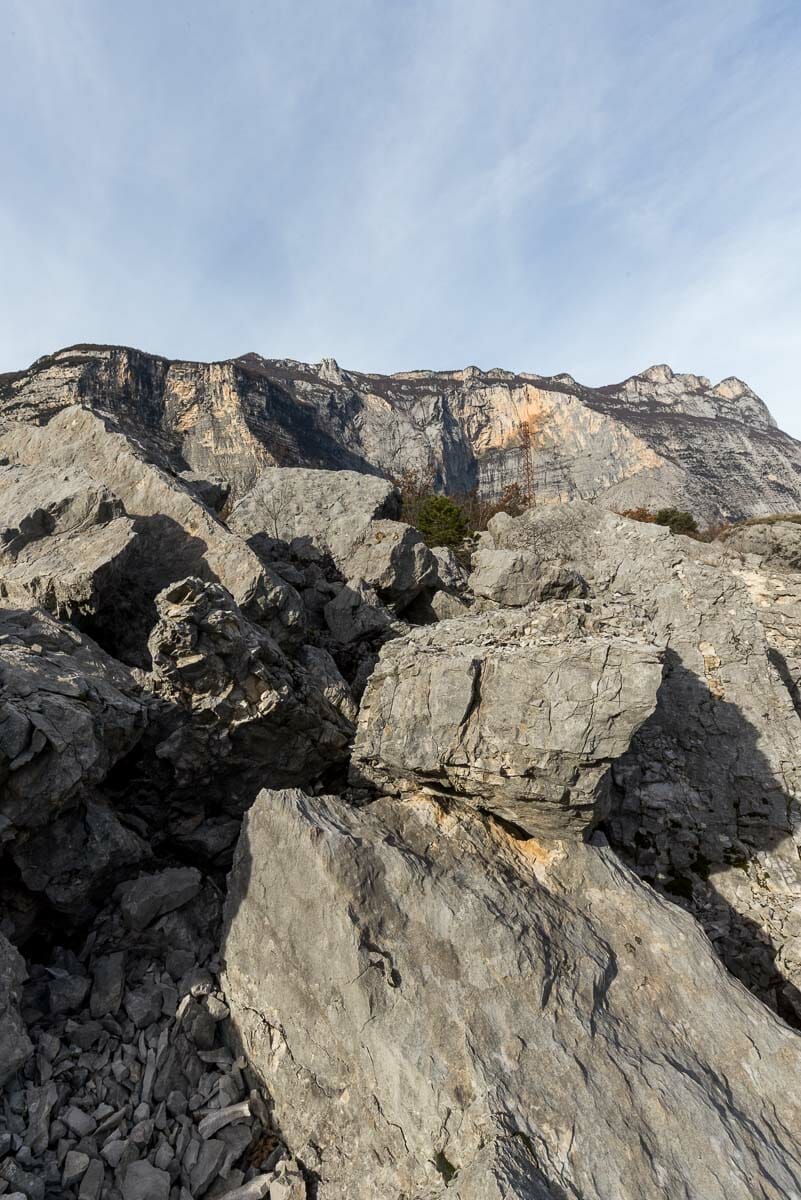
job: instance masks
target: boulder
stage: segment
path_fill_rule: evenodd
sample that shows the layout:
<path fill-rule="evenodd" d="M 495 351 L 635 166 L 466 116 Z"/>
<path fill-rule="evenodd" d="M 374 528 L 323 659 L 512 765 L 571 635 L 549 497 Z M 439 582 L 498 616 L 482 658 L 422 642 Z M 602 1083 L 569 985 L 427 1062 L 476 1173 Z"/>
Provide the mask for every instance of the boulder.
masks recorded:
<path fill-rule="evenodd" d="M 555 562 L 585 579 L 590 593 L 627 619 L 645 621 L 655 639 L 669 647 L 655 714 L 637 731 L 630 749 L 613 768 L 613 806 L 607 830 L 613 843 L 642 876 L 695 913 L 730 968 L 759 995 L 790 1018 L 801 1021 L 801 940 L 797 914 L 801 900 L 801 729 L 792 669 L 778 647 L 801 649 L 800 596 L 723 547 L 672 535 L 666 527 L 625 519 L 583 502 L 530 511 L 515 520 L 503 514 L 490 520 L 487 538 L 497 549 L 524 556 L 529 579 L 545 578 Z"/>
<path fill-rule="evenodd" d="M 84 921 L 95 900 L 125 872 L 142 865 L 151 857 L 151 847 L 130 828 L 123 824 L 113 810 L 98 798 L 88 798 L 75 808 L 61 814 L 26 837 L 15 841 L 11 853 L 26 887 L 36 893 L 42 892 L 57 911 Z"/>
<path fill-rule="evenodd" d="M 10 942 L 0 933 L 0 1087 L 21 1068 L 32 1052 L 33 1048 L 19 1012 L 19 998 L 27 972 L 23 958 Z"/>
<path fill-rule="evenodd" d="M 125 514 L 123 504 L 102 484 L 97 483 L 80 469 L 57 470 L 42 466 L 7 465 L 0 465 L 0 599 L 12 606 L 41 605 L 59 617 L 84 625 L 114 605 L 115 598 L 124 594 L 133 572 L 135 533 L 133 523 Z"/>
<path fill-rule="evenodd" d="M 309 797 L 297 792 L 263 792 L 246 816 L 231 878 L 226 914 L 224 987 L 234 1030 L 269 1089 L 276 1123 L 301 1162 L 316 1176 L 319 1200 L 372 1200 L 377 1196 L 416 1195 L 471 1200 L 574 1196 L 682 1200 L 691 1194 L 709 1200 L 782 1200 L 801 1191 L 801 1157 L 795 1132 L 801 1123 L 797 1081 L 801 1060 L 799 1038 L 725 973 L 693 919 L 645 886 L 610 850 L 574 841 L 568 845 L 517 838 L 473 812 L 428 799 L 383 799 L 358 810 L 332 797 Z"/>
<path fill-rule="evenodd" d="M 6 419 L 0 426 L 0 457 L 6 456 L 12 464 L 63 471 L 81 471 L 112 491 L 123 503 L 137 535 L 135 565 L 129 576 L 133 595 L 126 611 L 126 619 L 137 624 L 137 640 L 133 646 L 125 640 L 124 620 L 118 617 L 116 636 L 129 658 L 135 658 L 135 647 L 153 621 L 152 602 L 156 593 L 172 582 L 191 574 L 222 583 L 251 617 L 265 623 L 280 640 L 298 641 L 303 629 L 303 609 L 296 592 L 270 570 L 242 540 L 223 525 L 187 484 L 152 462 L 130 437 L 126 436 L 110 417 L 74 404 L 55 414 L 44 426 Z"/>
<path fill-rule="evenodd" d="M 382 640 L 403 628 L 401 624 L 380 601 L 374 589 L 360 579 L 353 579 L 348 581 L 324 607 L 324 616 L 327 628 L 335 641 L 344 646 L 367 640 Z"/>
<path fill-rule="evenodd" d="M 198 870 L 191 867 L 181 868 L 168 868 L 159 872 L 146 874 L 121 886 L 118 892 L 121 912 L 126 925 L 130 930 L 141 931 L 158 918 L 181 907 L 196 897 L 200 891 L 202 878 Z"/>
<path fill-rule="evenodd" d="M 352 781 L 395 793 L 424 789 L 458 796 L 542 836 L 580 835 L 607 814 L 610 764 L 627 750 L 634 732 L 653 714 L 662 674 L 659 650 L 634 636 L 621 636 L 621 622 L 605 629 L 599 616 L 595 631 L 580 610 L 555 602 L 532 615 L 506 611 L 424 627 L 385 645 L 362 699 L 351 770 Z"/>
<path fill-rule="evenodd" d="M 441 589 L 458 594 L 462 593 L 468 589 L 468 573 L 453 550 L 447 547 L 434 547 L 431 552 L 437 562 L 437 571 L 438 585 Z"/>
<path fill-rule="evenodd" d="M 307 652 L 301 662 L 291 661 L 263 628 L 249 621 L 223 587 L 191 577 L 161 592 L 156 600 L 159 618 L 148 642 L 153 665 L 148 684 L 171 711 L 164 723 L 164 737 L 154 751 L 160 761 L 172 764 L 177 787 L 195 791 L 202 782 L 205 794 L 221 793 L 237 806 L 249 803 L 267 770 L 273 778 L 288 784 L 310 781 L 326 766 L 345 760 L 353 732 L 354 703 L 348 688 L 328 654 Z"/>
<path fill-rule="evenodd" d="M 132 675 L 90 640 L 41 611 L 0 611 L 0 794 L 0 818 L 19 828 L 39 828 L 49 823 L 71 798 L 101 781 L 113 765 L 137 743 L 146 724 L 147 706 Z"/>
<path fill-rule="evenodd" d="M 376 519 L 396 516 L 399 510 L 398 493 L 393 484 L 384 478 L 349 471 L 270 467 L 262 472 L 254 485 L 233 508 L 228 519 L 228 527 L 247 539 L 279 539 L 288 543 L 299 537 L 309 537 L 318 549 L 328 552 L 339 565 L 345 563 L 353 547 Z"/>
<path fill-rule="evenodd" d="M 400 612 L 427 588 L 435 588 L 438 577 L 437 561 L 417 530 L 398 521 L 377 520 L 372 522 L 361 538 L 348 555 L 346 575 L 350 578 L 360 578 L 376 591 L 381 600 Z"/>

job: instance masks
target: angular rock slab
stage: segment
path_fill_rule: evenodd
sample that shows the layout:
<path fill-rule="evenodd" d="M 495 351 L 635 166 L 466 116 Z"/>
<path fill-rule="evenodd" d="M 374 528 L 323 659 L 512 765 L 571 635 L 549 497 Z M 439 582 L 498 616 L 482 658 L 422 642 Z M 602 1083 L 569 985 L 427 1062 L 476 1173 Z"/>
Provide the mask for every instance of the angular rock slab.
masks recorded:
<path fill-rule="evenodd" d="M 389 520 L 378 520 L 371 523 L 347 558 L 346 573 L 349 577 L 363 580 L 368 586 L 373 587 L 384 602 L 399 611 L 403 610 L 425 590 L 438 586 L 439 577 L 437 560 L 417 530 L 401 522 Z"/>
<path fill-rule="evenodd" d="M 539 836 L 579 835 L 606 814 L 609 764 L 626 750 L 636 729 L 653 713 L 662 675 L 659 649 L 642 641 L 586 633 L 579 612 L 557 603 L 535 614 L 497 613 L 424 627 L 385 645 L 362 700 L 351 770 L 354 783 L 368 782 L 392 794 L 423 789 L 459 795 L 462 800 L 504 818 Z"/>
<path fill-rule="evenodd" d="M 393 484 L 386 479 L 353 471 L 271 467 L 263 471 L 254 485 L 234 507 L 228 519 L 228 527 L 247 539 L 263 535 L 288 542 L 297 537 L 308 536 L 319 549 L 328 551 L 340 567 L 374 519 L 396 516 L 399 506 L 397 492 Z"/>
<path fill-rule="evenodd" d="M 334 798 L 291 792 L 262 792 L 246 818 L 229 884 L 225 988 L 236 1032 L 272 1095 L 276 1119 L 295 1155 L 320 1176 L 319 1200 L 365 1200 L 398 1195 L 482 1199 L 598 1197 L 604 1200 L 754 1200 L 781 1200 L 800 1194 L 801 1040 L 725 972 L 692 918 L 642 884 L 610 851 L 579 842 L 543 844 L 515 838 L 469 811 L 449 812 L 430 799 L 383 799 L 357 810 Z"/>

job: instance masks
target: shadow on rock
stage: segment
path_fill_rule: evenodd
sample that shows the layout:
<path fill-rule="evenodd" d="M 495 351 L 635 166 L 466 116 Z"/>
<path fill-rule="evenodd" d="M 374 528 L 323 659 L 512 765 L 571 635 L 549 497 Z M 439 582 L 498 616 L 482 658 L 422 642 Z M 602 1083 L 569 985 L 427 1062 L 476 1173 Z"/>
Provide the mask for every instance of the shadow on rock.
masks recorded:
<path fill-rule="evenodd" d="M 777 960 L 787 935 L 782 928 L 781 901 L 788 894 L 772 887 L 785 874 L 797 874 L 797 852 L 792 843 L 794 800 L 782 786 L 776 769 L 759 748 L 759 734 L 736 705 L 726 701 L 684 666 L 677 653 L 668 650 L 656 711 L 637 733 L 628 752 L 612 767 L 612 812 L 602 827 L 616 851 L 650 884 L 687 909 L 698 919 L 725 965 L 745 985 L 796 1027 L 801 1027 L 801 991 L 788 981 Z M 767 907 L 777 906 L 772 940 L 765 928 Z M 749 907 L 760 920 L 749 920 Z"/>

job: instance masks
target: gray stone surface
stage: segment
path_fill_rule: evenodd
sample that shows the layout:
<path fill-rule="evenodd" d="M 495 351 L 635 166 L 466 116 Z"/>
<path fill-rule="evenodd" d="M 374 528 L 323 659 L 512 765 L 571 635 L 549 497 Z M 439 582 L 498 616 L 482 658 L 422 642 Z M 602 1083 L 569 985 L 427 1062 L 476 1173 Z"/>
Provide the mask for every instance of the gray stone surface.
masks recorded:
<path fill-rule="evenodd" d="M 801 1190 L 801 1158 L 795 1133 L 801 1120 L 796 1081 L 801 1064 L 799 1038 L 725 973 L 692 918 L 651 891 L 609 851 L 586 845 L 519 840 L 455 804 L 442 808 L 431 799 L 381 800 L 359 811 L 333 798 L 264 792 L 246 817 L 228 896 L 225 990 L 242 1044 L 266 1080 L 280 1124 L 300 1158 L 320 1175 L 319 1200 L 363 1200 L 405 1194 L 462 1196 L 504 1195 L 499 1178 L 513 1179 L 506 1196 L 599 1196 L 629 1200 L 684 1200 L 689 1193 L 710 1200 L 783 1200 Z M 304 910 L 304 937 L 295 937 L 297 907 Z"/>
<path fill-rule="evenodd" d="M 202 879 L 199 871 L 193 867 L 179 868 L 166 868 L 159 872 L 146 874 L 120 887 L 119 896 L 121 913 L 128 928 L 138 931 L 143 930 L 157 918 L 177 909 L 195 898 L 200 890 Z"/>
<path fill-rule="evenodd" d="M 345 646 L 368 639 L 381 640 L 402 628 L 399 623 L 381 602 L 374 589 L 360 579 L 350 579 L 325 606 L 324 611 L 326 626 L 335 640 Z"/>
<path fill-rule="evenodd" d="M 170 1186 L 170 1177 L 168 1173 L 157 1168 L 146 1161 L 142 1160 L 130 1164 L 126 1169 L 122 1189 L 123 1200 L 169 1200 Z"/>
<path fill-rule="evenodd" d="M 723 541 L 725 548 L 746 555 L 756 556 L 763 565 L 788 569 L 796 571 L 801 570 L 801 521 L 784 520 L 765 522 L 755 520 L 726 532 Z"/>
<path fill-rule="evenodd" d="M 388 480 L 351 471 L 335 470 L 328 471 L 271 467 L 263 471 L 253 486 L 234 507 L 228 519 L 229 527 L 244 537 L 251 538 L 261 535 L 288 542 L 297 537 L 309 537 L 316 548 L 328 552 L 341 567 L 345 564 L 353 548 L 375 519 L 395 516 L 398 510 L 398 500 L 395 488 Z"/>
<path fill-rule="evenodd" d="M 437 561 L 417 530 L 398 521 L 378 520 L 372 522 L 348 555 L 345 573 L 349 578 L 360 579 L 374 589 L 383 602 L 400 612 L 426 589 L 436 587 L 438 578 Z"/>
<path fill-rule="evenodd" d="M 3 689 L 0 698 L 0 815 L 15 826 L 35 829 L 52 820 L 62 806 L 80 790 L 101 781 L 113 764 L 137 743 L 146 722 L 146 706 L 131 674 L 88 639 L 39 611 L 0 611 L 0 668 Z"/>
<path fill-rule="evenodd" d="M 502 515 L 492 519 L 484 543 L 525 557 L 528 576 L 547 575 L 557 561 L 585 578 L 590 594 L 618 613 L 620 622 L 641 621 L 668 649 L 656 713 L 636 733 L 631 748 L 613 768 L 613 811 L 608 830 L 613 842 L 642 875 L 696 914 L 726 962 L 750 987 L 786 1015 L 801 1019 L 801 941 L 797 915 L 801 901 L 801 727 L 793 674 L 801 644 L 801 606 L 787 574 L 769 574 L 719 543 L 708 545 L 673 535 L 664 527 L 627 520 L 584 503 L 533 511 L 515 520 Z"/>
<path fill-rule="evenodd" d="M 222 586 L 188 578 L 157 596 L 159 619 L 148 641 L 153 664 L 148 683 L 156 695 L 186 717 L 156 748 L 157 757 L 174 765 L 177 785 L 187 788 L 202 786 L 236 792 L 246 803 L 253 797 L 252 781 L 267 770 L 286 783 L 306 782 L 329 763 L 344 761 L 353 732 L 354 700 L 329 657 L 313 652 L 305 656 L 305 664 L 290 660 L 265 630 L 247 619 Z"/>
<path fill-rule="evenodd" d="M 136 531 L 138 577 L 128 574 L 132 593 L 129 619 L 142 619 L 145 602 L 172 581 L 194 574 L 222 583 L 249 614 L 268 625 L 277 637 L 297 640 L 303 623 L 302 607 L 295 591 L 265 567 L 242 539 L 231 533 L 185 485 L 146 457 L 141 447 L 124 433 L 108 415 L 99 415 L 82 406 L 74 405 L 57 413 L 45 426 L 7 420 L 0 425 L 0 456 L 7 456 L 13 465 L 84 472 L 99 484 L 105 484 L 123 503 Z"/>
<path fill-rule="evenodd" d="M 22 1066 L 33 1050 L 19 1011 L 19 1000 L 23 982 L 26 976 L 25 962 L 14 946 L 0 932 L 0 1087 Z"/>
<path fill-rule="evenodd" d="M 41 605 L 59 617 L 81 623 L 91 622 L 110 608 L 114 597 L 122 596 L 135 571 L 135 523 L 126 516 L 123 505 L 104 484 L 95 482 L 81 469 L 52 470 L 46 466 L 0 465 L 0 598 L 8 607 Z"/>
<path fill-rule="evenodd" d="M 501 612 L 422 628 L 385 645 L 362 700 L 350 774 L 355 783 L 366 781 L 387 792 L 427 790 L 454 795 L 540 835 L 579 835 L 608 813 L 608 767 L 626 750 L 636 729 L 654 712 L 662 674 L 659 649 L 632 633 L 621 637 L 620 622 L 605 624 L 602 611 L 595 615 L 559 601 L 532 613 Z"/>

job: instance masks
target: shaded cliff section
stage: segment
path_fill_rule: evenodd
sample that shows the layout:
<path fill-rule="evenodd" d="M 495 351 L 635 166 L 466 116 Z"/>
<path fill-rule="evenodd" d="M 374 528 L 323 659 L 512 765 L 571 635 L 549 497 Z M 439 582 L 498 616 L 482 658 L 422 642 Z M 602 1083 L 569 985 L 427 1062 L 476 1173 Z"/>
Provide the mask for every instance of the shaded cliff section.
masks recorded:
<path fill-rule="evenodd" d="M 38 359 L 28 370 L 0 376 L 0 414 L 44 423 L 61 408 L 76 402 L 111 413 L 127 434 L 137 439 L 153 460 L 175 472 L 226 479 L 235 500 L 251 487 L 263 467 L 276 465 L 355 470 L 397 479 L 408 472 L 428 478 L 436 489 L 455 494 L 477 489 L 491 497 L 524 477 L 521 423 L 527 423 L 531 440 L 531 467 L 537 503 L 596 498 L 611 509 L 675 504 L 691 509 L 701 521 L 713 522 L 801 509 L 801 443 L 779 430 L 763 402 L 741 381 L 729 378 L 714 386 L 701 376 L 677 374 L 661 365 L 609 387 L 587 388 L 566 374 L 551 377 L 472 368 L 447 372 L 416 371 L 387 376 L 344 370 L 331 358 L 314 365 L 250 354 L 217 363 L 175 361 L 124 347 L 78 345 Z"/>

